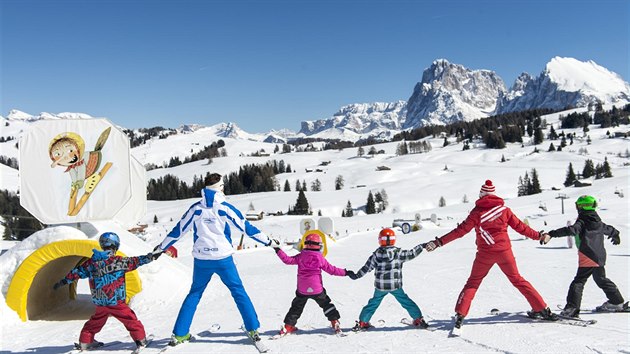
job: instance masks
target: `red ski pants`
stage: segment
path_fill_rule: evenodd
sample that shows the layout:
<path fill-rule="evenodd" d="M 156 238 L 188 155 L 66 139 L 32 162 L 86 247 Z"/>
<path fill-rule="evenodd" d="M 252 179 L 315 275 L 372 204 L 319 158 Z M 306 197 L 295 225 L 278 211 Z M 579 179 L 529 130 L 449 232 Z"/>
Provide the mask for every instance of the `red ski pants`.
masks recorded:
<path fill-rule="evenodd" d="M 84 325 L 81 331 L 79 339 L 81 343 L 93 343 L 95 334 L 101 331 L 109 316 L 114 317 L 120 321 L 130 333 L 133 340 L 137 340 L 144 339 L 146 336 L 143 325 L 138 319 L 133 310 L 124 302 L 114 306 L 97 306 L 94 314 Z"/>
<path fill-rule="evenodd" d="M 471 273 L 465 285 L 458 298 L 455 309 L 456 313 L 465 316 L 468 314 L 472 301 L 482 281 L 494 265 L 497 264 L 501 270 L 507 277 L 512 284 L 520 291 L 527 300 L 534 311 L 540 311 L 546 308 L 546 304 L 540 295 L 531 284 L 520 275 L 511 249 L 500 252 L 477 252 L 475 259 L 473 263 Z"/>

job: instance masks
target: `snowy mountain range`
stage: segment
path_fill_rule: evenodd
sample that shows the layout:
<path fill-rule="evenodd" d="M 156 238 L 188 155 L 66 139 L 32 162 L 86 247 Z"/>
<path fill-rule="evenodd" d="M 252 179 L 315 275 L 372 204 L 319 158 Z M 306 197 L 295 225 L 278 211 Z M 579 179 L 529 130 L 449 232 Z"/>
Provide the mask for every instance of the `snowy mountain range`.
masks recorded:
<path fill-rule="evenodd" d="M 342 107 L 330 118 L 302 122 L 298 133 L 285 129 L 264 134 L 252 134 L 244 131 L 234 123 L 221 123 L 210 127 L 218 137 L 226 137 L 274 143 L 284 143 L 292 139 L 304 137 L 355 141 L 369 136 L 386 139 L 403 130 L 434 124 L 448 124 L 459 121 L 468 121 L 493 115 L 538 108 L 548 108 L 558 110 L 568 107 L 585 107 L 592 103 L 625 105 L 630 101 L 630 85 L 622 77 L 591 61 L 584 62 L 571 58 L 554 57 L 537 77 L 522 72 L 508 91 L 503 81 L 495 72 L 488 70 L 472 70 L 444 59 L 435 60 L 423 73 L 421 81 L 416 84 L 411 95 L 407 101 L 363 103 L 350 104 Z M 10 121 L 21 121 L 28 122 L 40 119 L 82 119 L 92 117 L 82 113 L 41 113 L 35 116 L 13 109 L 6 118 Z M 183 133 L 195 131 L 204 127 L 198 124 L 185 124 L 177 130 Z"/>

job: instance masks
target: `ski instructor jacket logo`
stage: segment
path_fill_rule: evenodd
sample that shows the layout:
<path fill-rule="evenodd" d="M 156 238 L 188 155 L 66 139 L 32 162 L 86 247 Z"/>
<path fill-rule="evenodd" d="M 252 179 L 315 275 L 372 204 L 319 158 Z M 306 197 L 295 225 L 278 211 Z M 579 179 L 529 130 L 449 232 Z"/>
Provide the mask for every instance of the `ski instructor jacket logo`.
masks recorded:
<path fill-rule="evenodd" d="M 230 256 L 235 252 L 232 243 L 232 234 L 231 227 L 235 227 L 239 231 L 267 246 L 270 242 L 269 238 L 257 228 L 247 221 L 239 210 L 225 200 L 225 195 L 204 187 L 201 191 L 202 197 L 200 201 L 192 205 L 184 214 L 180 220 L 167 236 L 160 246 L 161 249 L 166 249 L 178 241 L 181 236 L 192 230 L 194 235 L 194 239 L 192 254 L 195 259 L 206 260 L 219 260 Z"/>

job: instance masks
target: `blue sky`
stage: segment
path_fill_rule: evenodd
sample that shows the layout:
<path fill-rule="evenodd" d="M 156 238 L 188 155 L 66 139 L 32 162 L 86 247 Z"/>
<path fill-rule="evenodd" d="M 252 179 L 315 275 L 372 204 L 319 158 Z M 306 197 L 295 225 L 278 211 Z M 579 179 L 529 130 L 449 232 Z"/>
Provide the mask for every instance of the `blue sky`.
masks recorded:
<path fill-rule="evenodd" d="M 629 80 L 630 4 L 627 0 L 605 1 L 556 0 L 426 1 L 355 1 L 339 0 L 303 1 L 293 0 L 261 1 L 125 0 L 111 1 L 1 0 L 0 5 L 0 115 L 6 116 L 12 108 L 32 114 L 43 112 L 81 112 L 108 118 L 115 123 L 130 128 L 161 126 L 176 127 L 183 123 L 213 124 L 232 121 L 251 133 L 284 128 L 299 130 L 301 121 L 328 118 L 344 105 L 365 102 L 407 100 L 425 69 L 438 57 L 471 68 L 497 71 L 508 87 L 522 71 L 538 75 L 553 56 L 592 60 Z"/>

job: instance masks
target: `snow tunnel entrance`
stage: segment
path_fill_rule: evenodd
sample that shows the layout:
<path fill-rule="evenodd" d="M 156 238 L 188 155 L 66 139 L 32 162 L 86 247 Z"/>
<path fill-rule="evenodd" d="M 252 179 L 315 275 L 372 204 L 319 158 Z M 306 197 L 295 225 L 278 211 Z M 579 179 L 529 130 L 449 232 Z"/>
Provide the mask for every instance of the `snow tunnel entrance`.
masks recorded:
<path fill-rule="evenodd" d="M 83 279 L 78 282 L 53 290 L 53 285 L 60 280 L 74 267 L 92 255 L 92 249 L 100 247 L 94 240 L 73 239 L 50 243 L 41 247 L 24 259 L 14 274 L 10 282 L 6 297 L 7 304 L 11 309 L 15 310 L 23 321 L 30 320 L 63 320 L 86 319 L 93 313 L 94 305 L 92 304 L 87 280 Z M 127 302 L 141 290 L 141 281 L 136 270 L 126 273 Z M 119 251 L 117 255 L 126 256 Z M 77 285 L 79 290 L 77 295 Z"/>
<path fill-rule="evenodd" d="M 30 320 L 55 320 L 59 321 L 72 320 L 87 320 L 94 312 L 95 305 L 92 303 L 89 290 L 88 280 L 81 280 L 77 283 L 73 283 L 53 291 L 53 285 L 60 280 L 71 270 L 77 265 L 89 258 L 78 256 L 66 256 L 51 261 L 38 271 L 28 292 L 27 305 L 27 312 Z M 81 293 L 77 293 L 77 288 L 82 288 Z M 87 287 L 87 293 L 84 291 Z"/>

